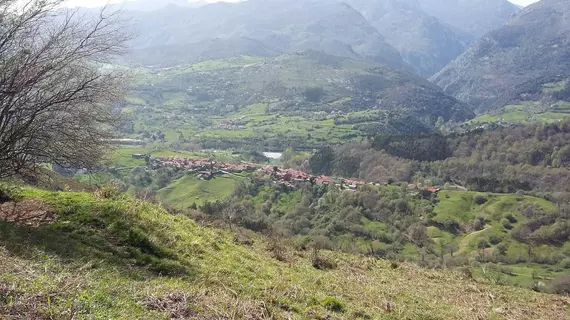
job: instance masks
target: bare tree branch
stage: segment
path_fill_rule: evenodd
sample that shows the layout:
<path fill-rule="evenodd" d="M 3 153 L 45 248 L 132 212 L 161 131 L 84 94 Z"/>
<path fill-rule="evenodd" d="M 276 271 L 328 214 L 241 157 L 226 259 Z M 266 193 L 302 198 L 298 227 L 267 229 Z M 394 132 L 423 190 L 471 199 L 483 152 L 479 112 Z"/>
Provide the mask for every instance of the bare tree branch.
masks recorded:
<path fill-rule="evenodd" d="M 106 151 L 109 136 L 108 129 L 117 118 L 109 107 L 122 96 L 126 75 L 108 64 L 114 56 L 123 53 L 130 36 L 122 31 L 122 25 L 117 12 L 108 13 L 105 7 L 97 15 L 71 10 L 59 10 L 60 0 L 29 0 L 23 5 L 16 0 L 0 0 L 0 178 L 6 177 L 31 170 L 40 163 L 55 163 L 66 167 L 89 168 L 97 164 Z"/>

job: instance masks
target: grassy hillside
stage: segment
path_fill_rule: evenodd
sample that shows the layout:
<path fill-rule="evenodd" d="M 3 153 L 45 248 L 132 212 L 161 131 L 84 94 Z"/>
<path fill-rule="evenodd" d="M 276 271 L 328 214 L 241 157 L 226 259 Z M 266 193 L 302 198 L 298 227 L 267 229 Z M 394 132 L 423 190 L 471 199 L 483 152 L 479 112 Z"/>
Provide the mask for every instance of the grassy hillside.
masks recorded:
<path fill-rule="evenodd" d="M 46 221 L 32 225 L 1 222 L 0 228 L 0 318 L 18 319 L 212 319 L 449 319 L 481 317 L 495 319 L 562 319 L 569 311 L 570 299 L 542 294 L 516 288 L 476 283 L 453 272 L 422 269 L 406 264 L 392 264 L 387 261 L 328 252 L 319 254 L 337 262 L 337 268 L 326 271 L 318 270 L 311 266 L 310 253 L 287 251 L 279 255 L 284 262 L 277 260 L 270 244 L 260 237 L 230 234 L 224 231 L 201 227 L 183 215 L 172 215 L 153 205 L 108 194 L 62 193 L 25 189 L 18 192 L 19 209 L 22 213 L 32 209 L 48 212 Z"/>
<path fill-rule="evenodd" d="M 200 205 L 207 201 L 214 202 L 218 200 L 222 200 L 230 196 L 238 182 L 241 178 L 237 176 L 225 176 L 217 177 L 211 180 L 200 180 L 193 176 L 188 175 L 174 181 L 173 183 L 158 191 L 157 195 L 160 200 L 174 208 L 185 209 L 195 204 Z"/>
<path fill-rule="evenodd" d="M 160 134 L 169 143 L 189 143 L 210 149 L 225 149 L 238 146 L 283 150 L 291 145 L 306 148 L 352 140 L 379 132 L 425 132 L 433 130 L 439 116 L 446 120 L 463 121 L 475 116 L 467 106 L 442 93 L 440 89 L 424 79 L 374 63 L 346 59 L 315 52 L 308 52 L 263 59 L 245 56 L 205 61 L 192 65 L 161 69 L 153 68 L 140 68 L 133 70 L 137 83 L 123 110 L 124 115 L 131 119 L 122 131 L 132 137 L 146 139 Z"/>
<path fill-rule="evenodd" d="M 532 255 L 546 258 L 555 255 L 567 256 L 570 252 L 570 241 L 558 244 L 530 244 L 519 241 L 511 236 L 511 231 L 518 226 L 526 223 L 530 220 L 527 216 L 529 210 L 548 213 L 557 211 L 556 205 L 543 199 L 513 194 L 493 194 L 459 191 L 444 191 L 439 195 L 440 201 L 434 210 L 432 220 L 436 225 L 429 227 L 429 234 L 437 244 L 446 245 L 455 243 L 458 249 L 456 254 L 462 255 L 476 259 L 482 256 L 488 258 L 494 255 L 499 255 L 499 251 L 504 250 L 501 254 L 507 259 L 514 261 L 529 257 L 529 244 Z M 530 263 L 514 264 L 505 264 L 505 277 L 513 283 L 521 285 L 529 285 L 533 283 L 532 275 L 545 277 L 546 279 L 553 278 L 557 274 L 569 271 L 556 265 Z M 450 221 L 457 222 L 458 228 L 451 227 Z M 487 245 L 483 248 L 479 245 L 483 240 Z"/>
<path fill-rule="evenodd" d="M 500 265 L 497 281 L 506 284 L 529 287 L 540 281 L 548 281 L 570 270 L 570 242 L 565 235 L 567 225 L 564 215 L 554 203 L 540 198 L 516 194 L 501 194 L 444 190 L 437 196 L 425 196 L 401 186 L 366 186 L 355 192 L 307 186 L 301 190 L 285 190 L 255 180 L 259 188 L 238 186 L 242 189 L 227 199 L 226 205 L 207 213 L 210 219 L 224 220 L 226 209 L 241 213 L 235 223 L 255 231 L 272 232 L 278 231 L 294 238 L 299 246 L 316 237 L 324 238 L 327 247 L 336 250 L 380 257 L 390 257 L 410 260 L 431 266 L 464 266 L 477 274 L 492 264 Z M 247 190 L 251 196 L 240 196 Z M 425 227 L 425 237 L 421 235 Z"/>

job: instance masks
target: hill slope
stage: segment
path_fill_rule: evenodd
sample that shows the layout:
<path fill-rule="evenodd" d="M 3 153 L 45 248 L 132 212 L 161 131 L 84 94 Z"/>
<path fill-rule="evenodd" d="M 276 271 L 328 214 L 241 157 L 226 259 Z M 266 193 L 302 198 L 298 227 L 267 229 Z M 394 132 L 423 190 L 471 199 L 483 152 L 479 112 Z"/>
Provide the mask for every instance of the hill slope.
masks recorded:
<path fill-rule="evenodd" d="M 304 1 L 300 0 L 289 1 L 281 0 L 252 0 L 238 3 L 215 3 L 196 8 L 188 8 L 169 6 L 153 12 L 126 12 L 133 20 L 134 32 L 140 36 L 132 42 L 133 50 L 129 57 L 129 61 L 146 65 L 157 65 L 166 66 L 212 59 L 227 58 L 242 55 L 269 57 L 285 53 L 308 50 L 316 50 L 339 56 L 360 59 L 366 59 L 400 68 L 407 67 L 396 50 L 385 42 L 381 34 L 364 19 L 361 14 L 345 3 L 319 0 Z"/>
<path fill-rule="evenodd" d="M 472 39 L 470 35 L 443 23 L 439 20 L 423 11 L 416 0 L 351 0 L 347 2 L 356 9 L 385 37 L 387 42 L 399 51 L 405 62 L 414 67 L 415 72 L 423 76 L 431 76 L 440 70 L 449 62 L 465 51 Z"/>
<path fill-rule="evenodd" d="M 17 193 L 24 199 L 35 198 L 36 207 L 55 214 L 56 218 L 37 226 L 17 225 L 7 222 L 0 222 L 0 258 L 0 317 L 35 319 L 93 318 L 120 319 L 383 319 L 407 318 L 412 319 L 481 317 L 499 319 L 563 318 L 568 311 L 569 299 L 535 293 L 527 290 L 500 286 L 478 284 L 451 272 L 422 269 L 404 263 L 393 269 L 387 261 L 340 254 L 319 253 L 337 262 L 337 269 L 323 271 L 313 268 L 306 253 L 286 254 L 286 263 L 273 258 L 272 246 L 256 236 L 247 240 L 218 230 L 201 227 L 183 215 L 171 215 L 151 204 L 120 198 L 98 198 L 90 194 L 74 193 L 57 193 L 27 189 Z"/>
<path fill-rule="evenodd" d="M 314 139 L 330 142 L 348 140 L 355 137 L 380 132 L 426 132 L 432 130 L 439 116 L 449 120 L 461 121 L 473 117 L 472 111 L 454 98 L 445 95 L 439 88 L 427 81 L 411 74 L 371 63 L 346 59 L 315 52 L 307 52 L 280 56 L 269 59 L 246 57 L 207 61 L 190 66 L 168 69 L 140 69 L 138 85 L 130 102 L 134 117 L 141 126 L 136 128 L 137 133 L 142 127 L 159 129 L 158 124 L 163 123 L 161 130 L 182 131 L 184 136 L 198 138 L 199 135 L 250 138 L 257 139 L 255 144 L 262 145 L 277 137 L 281 142 L 295 142 L 299 146 L 313 148 L 317 143 Z M 306 139 L 309 132 L 313 138 Z M 292 124 L 284 123 L 294 119 Z"/>
<path fill-rule="evenodd" d="M 486 33 L 501 26 L 508 21 L 511 16 L 519 10 L 517 6 L 506 0 L 418 0 L 422 10 L 444 22 L 452 26 L 470 34 L 477 38 L 481 37 Z"/>
<path fill-rule="evenodd" d="M 433 82 L 442 87 L 444 91 L 474 106 L 481 111 L 498 108 L 514 100 L 529 100 L 533 95 L 540 94 L 544 84 L 562 81 L 570 76 L 570 14 L 570 2 L 557 0 L 543 0 L 524 9 L 504 26 L 487 34 L 467 51 L 432 78 Z"/>

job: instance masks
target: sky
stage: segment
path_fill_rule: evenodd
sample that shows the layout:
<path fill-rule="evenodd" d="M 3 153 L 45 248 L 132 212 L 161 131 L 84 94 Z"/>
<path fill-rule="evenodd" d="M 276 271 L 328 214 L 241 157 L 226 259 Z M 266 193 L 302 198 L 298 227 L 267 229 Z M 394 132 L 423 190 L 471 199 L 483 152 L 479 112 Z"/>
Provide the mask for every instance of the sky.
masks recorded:
<path fill-rule="evenodd" d="M 126 1 L 137 1 L 135 0 L 67 0 L 68 5 L 73 7 L 77 6 L 86 7 L 98 7 L 110 2 L 111 3 L 116 3 Z M 220 1 L 222 0 L 205 0 L 205 2 L 213 2 Z M 188 2 L 196 2 L 200 0 L 198 0 L 191 0 Z M 233 2 L 236 0 L 226 0 L 226 2 Z"/>
<path fill-rule="evenodd" d="M 103 5 L 109 1 L 114 2 L 120 2 L 123 0 L 68 0 L 68 4 L 71 6 L 75 6 L 94 7 Z M 533 3 L 539 1 L 537 0 L 508 0 L 516 4 L 522 5 L 525 6 Z M 219 0 L 207 0 L 207 2 L 214 2 Z M 130 0 L 128 1 L 132 1 L 134 0 Z M 229 2 L 232 0 L 228 1 Z"/>
<path fill-rule="evenodd" d="M 519 5 L 526 6 L 538 1 L 539 0 L 508 0 L 511 2 Z"/>

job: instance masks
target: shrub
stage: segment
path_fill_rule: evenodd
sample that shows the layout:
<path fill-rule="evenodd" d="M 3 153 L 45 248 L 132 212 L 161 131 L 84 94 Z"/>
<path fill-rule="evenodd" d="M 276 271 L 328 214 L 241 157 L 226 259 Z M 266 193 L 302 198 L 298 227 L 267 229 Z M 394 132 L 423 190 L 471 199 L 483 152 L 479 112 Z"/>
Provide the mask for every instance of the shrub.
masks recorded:
<path fill-rule="evenodd" d="M 322 305 L 328 310 L 333 312 L 337 312 L 341 313 L 345 311 L 345 307 L 344 302 L 334 297 L 327 297 L 322 301 Z"/>
<path fill-rule="evenodd" d="M 116 199 L 120 198 L 121 194 L 120 190 L 114 186 L 112 185 L 105 185 L 97 190 L 96 195 L 101 198 L 104 199 Z"/>
<path fill-rule="evenodd" d="M 314 254 L 312 258 L 312 266 L 317 269 L 319 270 L 323 270 L 336 269 L 337 265 L 335 261 L 330 258 L 318 254 Z"/>
<path fill-rule="evenodd" d="M 282 262 L 286 262 L 288 261 L 287 250 L 285 246 L 278 240 L 273 238 L 268 247 L 268 249 L 270 252 L 272 257 L 277 260 Z"/>
<path fill-rule="evenodd" d="M 566 258 L 564 259 L 560 262 L 560 266 L 563 268 L 568 269 L 570 269 L 570 258 Z"/>
<path fill-rule="evenodd" d="M 481 205 L 487 202 L 489 200 L 483 196 L 479 195 L 477 195 L 474 197 L 474 201 L 477 205 Z"/>
<path fill-rule="evenodd" d="M 6 202 L 15 201 L 19 201 L 21 200 L 21 196 L 19 194 L 19 189 L 16 187 L 8 186 L 4 185 L 0 185 L 0 204 Z"/>
<path fill-rule="evenodd" d="M 501 255 L 505 255 L 508 249 L 507 245 L 506 245 L 503 243 L 499 243 L 496 247 L 497 252 Z"/>
<path fill-rule="evenodd" d="M 489 245 L 488 241 L 484 238 L 480 238 L 478 242 L 477 247 L 480 249 L 484 249 L 489 247 Z"/>
<path fill-rule="evenodd" d="M 444 229 L 445 230 L 451 233 L 456 234 L 460 229 L 460 225 L 458 221 L 452 218 L 447 218 L 443 221 L 443 225 Z"/>
<path fill-rule="evenodd" d="M 504 215 L 504 218 L 508 220 L 511 223 L 516 223 L 518 220 L 510 213 L 508 213 Z"/>
<path fill-rule="evenodd" d="M 501 236 L 495 235 L 491 235 L 489 239 L 489 241 L 492 245 L 496 245 L 502 242 L 503 238 Z"/>
<path fill-rule="evenodd" d="M 508 219 L 503 218 L 502 220 L 501 218 L 501 223 L 504 228 L 508 230 L 511 230 L 513 227 L 511 223 Z"/>
<path fill-rule="evenodd" d="M 473 229 L 476 231 L 482 230 L 484 227 L 484 221 L 480 218 L 475 218 L 473 222 Z"/>

